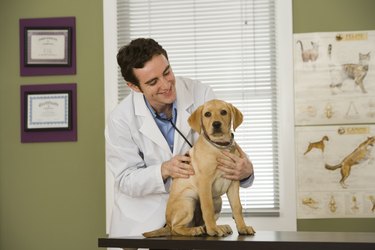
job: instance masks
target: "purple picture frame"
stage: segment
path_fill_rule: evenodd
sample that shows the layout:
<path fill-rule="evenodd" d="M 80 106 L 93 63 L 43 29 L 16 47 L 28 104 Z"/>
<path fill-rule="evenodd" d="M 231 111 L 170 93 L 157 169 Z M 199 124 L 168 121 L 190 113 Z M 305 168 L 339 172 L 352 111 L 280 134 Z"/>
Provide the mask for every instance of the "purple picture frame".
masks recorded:
<path fill-rule="evenodd" d="M 54 75 L 72 75 L 76 74 L 76 38 L 75 17 L 60 17 L 58 18 L 41 18 L 19 19 L 20 33 L 20 76 L 31 76 Z M 65 65 L 56 65 L 52 64 L 48 65 L 42 64 L 30 65 L 26 63 L 27 49 L 27 39 L 26 32 L 32 29 L 48 30 L 59 29 L 64 29 L 69 30 L 69 62 Z"/>
<path fill-rule="evenodd" d="M 21 105 L 21 143 L 42 142 L 52 142 L 73 141 L 77 141 L 77 83 L 67 83 L 65 84 L 54 84 L 32 85 L 23 85 L 20 87 Z M 70 93 L 71 98 L 70 113 L 70 122 L 69 129 L 60 130 L 58 129 L 37 129 L 33 130 L 27 129 L 26 121 L 27 109 L 27 103 L 26 99 L 28 94 L 38 93 L 36 94 L 46 93 L 50 94 L 57 93 L 65 93 L 63 92 Z"/>

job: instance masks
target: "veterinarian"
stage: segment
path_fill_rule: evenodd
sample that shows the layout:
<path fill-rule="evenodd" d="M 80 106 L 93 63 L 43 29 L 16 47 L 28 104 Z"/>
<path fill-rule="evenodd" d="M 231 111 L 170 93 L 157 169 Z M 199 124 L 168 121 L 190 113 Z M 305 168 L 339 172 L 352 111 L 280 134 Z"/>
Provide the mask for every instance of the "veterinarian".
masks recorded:
<path fill-rule="evenodd" d="M 117 59 L 123 77 L 132 91 L 114 110 L 109 116 L 105 133 L 106 141 L 106 158 L 107 164 L 115 178 L 115 193 L 110 230 L 110 237 L 131 236 L 140 236 L 144 232 L 162 227 L 165 223 L 165 213 L 168 196 L 168 191 L 173 178 L 187 178 L 195 172 L 189 163 L 190 159 L 186 154 L 198 136 L 189 126 L 187 122 L 188 118 L 193 111 L 205 102 L 214 98 L 214 93 L 210 87 L 194 80 L 175 76 L 169 62 L 167 52 L 153 39 L 138 38 L 120 49 L 117 55 Z M 253 167 L 251 162 L 243 151 L 240 157 L 227 152 L 223 157 L 218 159 L 219 168 L 225 173 L 224 177 L 229 179 L 241 180 L 241 187 L 249 187 L 253 181 Z"/>

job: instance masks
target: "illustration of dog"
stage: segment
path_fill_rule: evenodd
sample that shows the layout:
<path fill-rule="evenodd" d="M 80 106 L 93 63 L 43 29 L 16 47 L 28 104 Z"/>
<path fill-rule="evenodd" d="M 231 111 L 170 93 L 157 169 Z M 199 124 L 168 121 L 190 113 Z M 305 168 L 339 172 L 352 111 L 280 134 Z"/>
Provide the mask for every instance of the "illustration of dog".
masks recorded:
<path fill-rule="evenodd" d="M 305 155 L 313 149 L 318 149 L 322 151 L 323 154 L 325 147 L 325 143 L 323 142 L 328 141 L 329 141 L 328 135 L 327 137 L 325 134 L 325 137 L 324 135 L 320 141 L 312 142 L 310 142 L 307 148 L 307 149 L 304 154 Z"/>
<path fill-rule="evenodd" d="M 375 141 L 375 137 L 373 135 L 372 137 L 368 137 L 365 141 L 360 144 L 355 150 L 342 160 L 342 162 L 334 166 L 329 165 L 325 163 L 325 168 L 329 170 L 335 170 L 341 168 L 340 172 L 342 177 L 340 181 L 340 183 L 343 188 L 347 188 L 347 185 L 345 184 L 345 180 L 349 177 L 352 166 L 359 164 L 364 161 L 370 158 L 371 150 L 373 146 Z"/>
<path fill-rule="evenodd" d="M 375 212 L 375 198 L 372 194 L 371 196 L 370 194 L 369 199 L 372 203 L 372 206 L 371 211 L 374 212 Z"/>
<path fill-rule="evenodd" d="M 318 202 L 313 199 L 314 198 L 308 197 L 306 199 L 305 197 L 302 201 L 302 204 L 309 207 L 314 209 L 318 209 L 320 207 L 316 206 L 318 205 Z"/>
<path fill-rule="evenodd" d="M 220 236 L 226 236 L 232 233 L 232 228 L 228 225 L 217 225 L 216 222 L 220 214 L 222 203 L 221 196 L 226 193 L 232 209 L 233 216 L 239 234 L 244 235 L 253 235 L 255 232 L 253 228 L 245 224 L 242 212 L 242 206 L 240 200 L 239 189 L 240 185 L 239 181 L 234 181 L 222 178 L 223 172 L 217 168 L 217 158 L 223 150 L 229 151 L 238 154 L 238 146 L 234 140 L 234 137 L 231 129 L 235 130 L 243 121 L 243 116 L 241 112 L 231 104 L 218 100 L 211 100 L 198 107 L 191 115 L 188 120 L 189 124 L 193 130 L 200 134 L 199 138 L 189 153 L 195 173 L 187 179 L 181 178 L 174 179 L 172 183 L 166 211 L 166 226 L 162 228 L 142 234 L 146 237 L 157 237 L 174 235 L 187 236 L 197 236 L 201 235 Z"/>

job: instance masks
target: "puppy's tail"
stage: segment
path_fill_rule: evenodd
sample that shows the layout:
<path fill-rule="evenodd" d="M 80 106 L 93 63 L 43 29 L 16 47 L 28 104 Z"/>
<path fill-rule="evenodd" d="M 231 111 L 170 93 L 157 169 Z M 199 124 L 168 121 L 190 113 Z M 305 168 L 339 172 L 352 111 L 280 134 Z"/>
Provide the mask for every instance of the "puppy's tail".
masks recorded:
<path fill-rule="evenodd" d="M 342 166 L 341 162 L 340 164 L 333 166 L 326 164 L 325 163 L 325 168 L 329 170 L 335 170 L 342 167 Z"/>
<path fill-rule="evenodd" d="M 165 227 L 155 230 L 143 233 L 143 236 L 147 238 L 159 237 L 170 236 L 171 236 L 171 230 L 169 226 L 165 226 Z"/>

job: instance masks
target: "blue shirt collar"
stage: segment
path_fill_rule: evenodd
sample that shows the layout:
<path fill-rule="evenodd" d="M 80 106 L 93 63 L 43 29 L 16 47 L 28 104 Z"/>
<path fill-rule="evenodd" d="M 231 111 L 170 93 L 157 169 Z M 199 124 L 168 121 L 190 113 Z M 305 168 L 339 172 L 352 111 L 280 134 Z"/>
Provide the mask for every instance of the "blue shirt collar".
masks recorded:
<path fill-rule="evenodd" d="M 147 107 L 150 111 L 154 119 L 156 119 L 157 115 L 164 119 L 167 119 L 167 117 L 165 113 L 163 113 L 157 114 L 155 110 L 152 107 L 146 98 L 143 96 Z M 175 124 L 177 113 L 176 104 L 176 100 L 175 100 L 172 105 L 172 120 Z"/>

